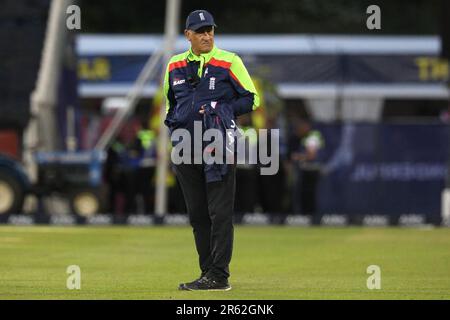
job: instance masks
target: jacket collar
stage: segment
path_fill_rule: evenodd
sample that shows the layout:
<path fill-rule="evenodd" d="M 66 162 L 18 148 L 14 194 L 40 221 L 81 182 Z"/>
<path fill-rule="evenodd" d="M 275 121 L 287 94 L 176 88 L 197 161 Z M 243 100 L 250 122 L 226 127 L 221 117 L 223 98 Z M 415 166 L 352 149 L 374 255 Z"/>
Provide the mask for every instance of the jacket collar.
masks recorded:
<path fill-rule="evenodd" d="M 212 50 L 208 53 L 201 54 L 200 56 L 195 55 L 192 50 L 192 48 L 190 48 L 188 52 L 187 59 L 189 61 L 204 61 L 204 63 L 208 63 L 215 54 L 217 51 L 217 47 L 214 45 Z"/>

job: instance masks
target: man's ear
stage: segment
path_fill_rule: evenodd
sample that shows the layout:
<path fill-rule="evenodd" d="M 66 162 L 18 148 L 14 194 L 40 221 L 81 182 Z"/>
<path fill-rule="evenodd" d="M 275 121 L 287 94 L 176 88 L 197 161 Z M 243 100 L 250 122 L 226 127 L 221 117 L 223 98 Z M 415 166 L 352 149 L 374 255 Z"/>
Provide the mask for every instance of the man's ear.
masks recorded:
<path fill-rule="evenodd" d="M 184 36 L 185 34 L 186 39 L 190 41 L 190 34 L 189 30 L 185 29 L 184 32 Z"/>

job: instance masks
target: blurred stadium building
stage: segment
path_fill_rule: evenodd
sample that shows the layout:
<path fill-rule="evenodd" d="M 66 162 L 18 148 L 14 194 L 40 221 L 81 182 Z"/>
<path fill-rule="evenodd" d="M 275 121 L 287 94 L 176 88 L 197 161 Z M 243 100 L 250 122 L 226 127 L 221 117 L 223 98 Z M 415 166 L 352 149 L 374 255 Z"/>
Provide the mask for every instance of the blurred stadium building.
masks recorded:
<path fill-rule="evenodd" d="M 449 4 L 442 0 L 442 35 L 330 35 L 292 33 L 266 34 L 224 34 L 219 31 L 215 41 L 219 47 L 238 53 L 249 68 L 251 74 L 274 87 L 275 95 L 267 91 L 266 121 L 281 129 L 282 171 L 277 182 L 282 193 L 277 206 L 267 209 L 261 198 L 266 190 L 260 190 L 250 212 L 242 212 L 236 220 L 246 223 L 331 224 L 440 224 L 450 217 L 450 196 L 444 190 L 450 187 L 449 167 L 450 157 L 449 54 Z M 37 154 L 36 161 L 39 171 L 36 192 L 42 198 L 63 192 L 62 206 L 36 207 L 29 212 L 50 215 L 68 210 L 79 215 L 81 211 L 115 214 L 106 219 L 89 215 L 88 221 L 121 222 L 149 224 L 155 219 L 141 214 L 154 212 L 144 205 L 150 196 L 149 207 L 154 207 L 155 171 L 147 181 L 152 187 L 151 192 L 129 189 L 139 183 L 135 174 L 140 166 L 139 161 L 153 159 L 148 166 L 155 168 L 155 151 L 136 160 L 132 146 L 144 120 L 156 134 L 159 128 L 160 78 L 146 84 L 135 109 L 111 147 L 120 160 L 105 176 L 106 154 L 91 156 L 91 152 L 117 112 L 127 105 L 126 98 L 150 57 L 158 52 L 164 44 L 163 35 L 123 34 L 91 34 L 67 32 L 64 57 L 61 64 L 57 107 L 44 117 L 54 117 L 57 134 L 53 134 L 51 148 L 39 148 L 33 151 L 52 151 Z M 18 162 L 23 156 L 23 133 L 29 121 L 30 106 L 29 101 L 37 77 L 50 1 L 20 2 L 6 1 L 6 8 L 0 14 L 0 42 L 13 44 L 2 48 L 3 62 L 7 68 L 2 73 L 1 95 L 0 144 L 4 157 Z M 289 141 L 295 138 L 296 120 L 309 120 L 323 136 L 325 143 L 321 155 L 321 172 L 316 194 L 317 212 L 296 212 L 294 203 L 299 197 L 296 191 L 296 163 L 291 160 L 292 147 Z M 167 213 L 181 213 L 184 208 L 174 175 L 167 177 L 168 197 Z M 111 200 L 115 206 L 105 206 L 113 183 L 117 185 L 118 199 Z M 186 40 L 180 36 L 175 43 L 175 53 L 188 49 Z M 270 115 L 270 107 L 275 99 L 281 100 L 281 108 L 277 116 Z M 174 223 L 187 223 L 184 216 L 168 215 L 165 220 Z M 120 180 L 112 180 L 113 170 L 122 169 Z M 17 211 L 23 200 L 18 200 L 8 213 Z M 3 184 L 5 191 L 11 183 L 10 173 Z M 13 190 L 22 189 L 20 199 L 28 189 L 14 185 Z M 127 205 L 128 197 L 137 198 L 135 203 Z M 159 63 L 157 73 L 162 73 L 164 65 Z M 77 185 L 70 190 L 63 190 L 70 184 Z M 63 204 L 70 198 L 68 209 Z M 78 216 L 75 221 L 86 221 Z"/>

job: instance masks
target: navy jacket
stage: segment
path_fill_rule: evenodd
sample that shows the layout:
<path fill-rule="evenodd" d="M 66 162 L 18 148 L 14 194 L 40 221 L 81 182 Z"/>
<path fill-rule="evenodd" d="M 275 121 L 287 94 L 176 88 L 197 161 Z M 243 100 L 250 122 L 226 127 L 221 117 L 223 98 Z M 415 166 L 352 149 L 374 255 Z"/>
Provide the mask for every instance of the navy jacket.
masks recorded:
<path fill-rule="evenodd" d="M 254 85 L 240 57 L 233 53 L 214 47 L 211 52 L 197 56 L 190 50 L 172 57 L 167 67 L 164 84 L 164 92 L 166 99 L 166 116 L 165 123 L 168 127 L 170 132 L 179 128 L 183 128 L 194 134 L 194 121 L 201 121 L 205 127 L 215 125 L 211 120 L 211 112 L 206 112 L 204 116 L 199 113 L 202 106 L 207 109 L 215 104 L 222 114 L 219 118 L 224 122 L 222 128 L 228 126 L 240 115 L 250 112 L 259 106 L 259 98 Z"/>
<path fill-rule="evenodd" d="M 221 163 L 204 164 L 204 169 L 206 181 L 209 182 L 221 181 L 223 176 L 228 172 L 228 166 L 234 164 L 236 159 L 235 154 L 236 146 L 236 142 L 239 137 L 239 131 L 234 120 L 234 112 L 232 106 L 228 104 L 218 104 L 214 106 L 210 105 L 205 106 L 205 113 L 203 119 L 203 130 L 205 131 L 211 129 L 219 130 L 223 143 L 223 150 L 209 150 L 205 149 L 211 142 L 204 142 L 204 151 L 205 150 L 210 153 L 214 152 L 217 156 L 221 158 Z M 227 164 L 227 161 L 231 157 L 233 161 Z"/>

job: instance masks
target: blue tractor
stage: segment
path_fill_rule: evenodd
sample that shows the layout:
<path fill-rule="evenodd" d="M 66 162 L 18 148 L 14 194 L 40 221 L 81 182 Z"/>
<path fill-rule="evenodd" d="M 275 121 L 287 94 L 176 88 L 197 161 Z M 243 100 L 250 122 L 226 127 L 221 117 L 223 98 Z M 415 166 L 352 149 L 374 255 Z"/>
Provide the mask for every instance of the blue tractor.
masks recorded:
<path fill-rule="evenodd" d="M 71 212 L 76 215 L 85 217 L 94 215 L 103 209 L 103 202 L 101 194 L 102 176 L 102 153 L 94 151 L 87 151 L 83 152 L 39 152 L 35 154 L 35 158 L 38 169 L 38 181 L 32 191 L 40 198 L 53 194 L 60 194 L 69 201 Z"/>
<path fill-rule="evenodd" d="M 95 152 L 39 152 L 34 156 L 38 169 L 38 178 L 36 183 L 32 184 L 23 167 L 18 161 L 0 152 L 0 219 L 6 217 L 11 214 L 22 213 L 26 195 L 32 194 L 42 199 L 53 194 L 58 194 L 68 199 L 71 211 L 75 215 L 87 217 L 100 212 L 103 208 L 103 201 L 100 193 L 102 180 L 102 158 L 101 153 Z"/>
<path fill-rule="evenodd" d="M 22 211 L 24 201 L 26 194 L 30 192 L 32 188 L 28 177 L 20 163 L 8 156 L 0 153 L 0 216 L 2 216 L 13 213 L 21 213 Z"/>

